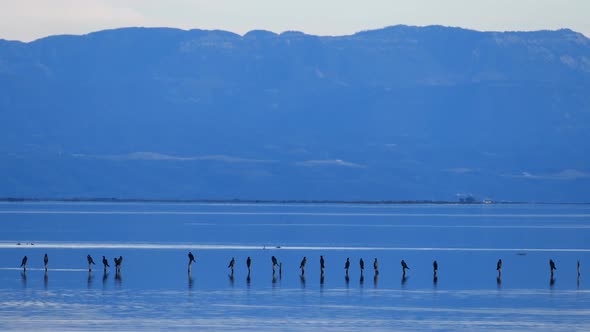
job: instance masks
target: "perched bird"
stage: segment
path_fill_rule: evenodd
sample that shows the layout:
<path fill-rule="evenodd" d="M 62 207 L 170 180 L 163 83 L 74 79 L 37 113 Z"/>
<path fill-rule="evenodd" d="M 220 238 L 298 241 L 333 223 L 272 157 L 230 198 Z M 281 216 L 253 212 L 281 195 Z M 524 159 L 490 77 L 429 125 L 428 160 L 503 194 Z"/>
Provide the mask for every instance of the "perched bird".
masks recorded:
<path fill-rule="evenodd" d="M 116 272 L 119 273 L 120 273 L 122 263 L 123 259 L 123 257 L 121 256 L 119 256 L 116 267 Z"/>
<path fill-rule="evenodd" d="M 274 275 L 276 267 L 278 263 L 278 262 L 275 256 L 272 256 L 271 258 L 272 264 L 272 269 Z"/>
<path fill-rule="evenodd" d="M 87 257 L 87 259 L 89 267 L 89 273 L 91 270 L 91 266 L 96 264 L 94 263 L 96 262 L 94 262 L 92 257 L 88 254 Z"/>
<path fill-rule="evenodd" d="M 350 267 L 350 263 L 349 258 L 347 258 L 344 269 L 346 270 L 346 274 L 348 275 L 349 267 Z"/>
<path fill-rule="evenodd" d="M 359 261 L 361 273 L 362 274 L 364 270 L 364 261 L 361 257 L 360 260 L 361 261 Z"/>
<path fill-rule="evenodd" d="M 235 260 L 233 256 L 230 262 L 229 261 L 228 268 L 232 269 L 231 270 L 231 274 L 233 275 L 234 271 Z"/>
<path fill-rule="evenodd" d="M 305 269 L 306 261 L 307 261 L 305 256 L 301 261 L 299 269 L 300 268 L 302 273 L 302 277 L 305 273 Z"/>
<path fill-rule="evenodd" d="M 46 272 L 48 268 L 48 256 L 45 252 L 44 259 L 44 266 Z"/>
<path fill-rule="evenodd" d="M 196 262 L 193 254 L 191 253 L 193 252 L 189 252 L 188 255 L 189 260 L 188 265 L 188 269 L 189 273 L 191 271 L 192 263 L 195 262 Z"/>
<path fill-rule="evenodd" d="M 325 265 L 324 257 L 322 256 L 320 256 L 320 266 L 321 274 L 323 274 L 324 273 Z"/>
<path fill-rule="evenodd" d="M 551 258 L 549 262 L 551 272 L 551 276 L 553 276 L 553 271 L 556 270 L 556 267 L 554 262 Z"/>
<path fill-rule="evenodd" d="M 251 270 L 251 261 L 252 261 L 250 257 L 248 255 L 246 263 L 247 265 L 248 271 L 248 275 L 250 274 Z"/>
<path fill-rule="evenodd" d="M 26 271 L 26 266 L 28 258 L 27 256 L 24 256 L 21 262 L 20 268 L 21 267 L 23 267 L 23 270 Z"/>
<path fill-rule="evenodd" d="M 374 260 L 374 261 L 373 265 L 375 273 L 375 275 L 378 275 L 379 273 L 379 267 L 378 262 L 376 257 Z"/>
<path fill-rule="evenodd" d="M 409 268 L 405 261 L 402 258 L 401 263 L 402 268 L 403 272 L 404 277 L 405 276 L 406 270 L 406 269 L 410 269 Z"/>
<path fill-rule="evenodd" d="M 121 256 L 118 258 L 114 258 L 115 265 L 117 274 L 120 273 L 121 265 L 122 265 L 123 257 Z"/>
<path fill-rule="evenodd" d="M 497 263 L 497 268 L 498 274 L 500 277 L 502 270 L 502 261 L 500 258 Z"/>
<path fill-rule="evenodd" d="M 105 256 L 102 256 L 102 261 L 104 269 L 105 272 L 108 269 L 106 268 L 111 266 L 108 263 L 108 261 Z"/>
<path fill-rule="evenodd" d="M 438 270 L 438 264 L 436 260 L 433 262 L 433 268 L 434 274 L 436 274 Z"/>

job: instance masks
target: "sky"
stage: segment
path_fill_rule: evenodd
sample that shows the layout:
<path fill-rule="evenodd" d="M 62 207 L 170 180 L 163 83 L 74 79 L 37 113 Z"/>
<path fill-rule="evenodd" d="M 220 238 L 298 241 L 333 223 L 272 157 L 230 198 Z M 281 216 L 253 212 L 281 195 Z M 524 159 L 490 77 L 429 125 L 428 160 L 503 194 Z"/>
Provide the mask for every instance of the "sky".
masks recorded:
<path fill-rule="evenodd" d="M 0 39 L 29 41 L 55 34 L 83 34 L 100 30 L 132 26 L 157 27 L 173 27 L 185 29 L 222 29 L 242 34 L 254 29 L 263 29 L 278 32 L 296 30 L 318 35 L 342 35 L 399 24 L 423 26 L 436 25 L 454 26 L 485 31 L 523 31 L 568 28 L 590 36 L 590 0 L 375 0 L 149 0 L 0 0 Z"/>

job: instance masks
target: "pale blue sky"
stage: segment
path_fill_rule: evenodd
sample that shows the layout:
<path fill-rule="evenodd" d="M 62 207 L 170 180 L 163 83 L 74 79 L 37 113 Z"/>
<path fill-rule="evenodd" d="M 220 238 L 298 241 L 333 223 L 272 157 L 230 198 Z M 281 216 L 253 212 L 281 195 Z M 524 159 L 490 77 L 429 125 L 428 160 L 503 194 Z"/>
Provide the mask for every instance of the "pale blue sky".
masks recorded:
<path fill-rule="evenodd" d="M 483 30 L 528 30 L 570 28 L 590 36 L 590 0 L 462 0 L 368 0 L 358 1 L 336 0 L 131 0 L 0 0 L 0 38 L 28 41 L 54 34 L 81 34 L 104 29 L 131 26 L 163 26 L 183 28 L 222 29 L 242 34 L 253 29 L 263 29 L 279 32 L 290 30 L 297 30 L 312 34 L 327 35 L 340 35 L 397 24 L 420 25 L 418 26 L 437 24 Z"/>

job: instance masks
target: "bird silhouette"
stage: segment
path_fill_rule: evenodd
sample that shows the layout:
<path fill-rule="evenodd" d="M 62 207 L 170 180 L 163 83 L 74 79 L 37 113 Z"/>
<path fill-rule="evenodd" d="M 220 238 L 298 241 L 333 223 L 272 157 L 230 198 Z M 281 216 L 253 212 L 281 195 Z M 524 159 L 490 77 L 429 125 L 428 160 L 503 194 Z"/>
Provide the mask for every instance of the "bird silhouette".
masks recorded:
<path fill-rule="evenodd" d="M 191 271 L 192 263 L 196 261 L 195 260 L 193 253 L 192 255 L 192 252 L 189 252 L 188 255 L 189 260 L 188 265 L 188 270 L 190 274 Z"/>
<path fill-rule="evenodd" d="M 108 269 L 106 268 L 111 266 L 108 263 L 108 261 L 105 256 L 102 256 L 102 261 L 104 269 L 105 272 Z"/>
<path fill-rule="evenodd" d="M 362 275 L 364 271 L 364 261 L 361 257 L 359 262 L 361 274 Z"/>
<path fill-rule="evenodd" d="M 347 258 L 344 269 L 346 270 L 346 275 L 348 275 L 350 264 L 349 258 Z"/>
<path fill-rule="evenodd" d="M 375 258 L 374 261 L 373 265 L 375 273 L 375 275 L 378 275 L 379 273 L 379 267 L 377 258 Z"/>
<path fill-rule="evenodd" d="M 91 266 L 96 264 L 94 263 L 96 262 L 94 262 L 92 257 L 88 254 L 87 257 L 87 259 L 89 267 L 89 273 L 92 269 Z"/>
<path fill-rule="evenodd" d="M 119 273 L 120 273 L 121 269 L 121 266 L 123 261 L 123 257 L 121 256 L 120 255 L 117 261 L 116 268 L 116 272 Z"/>
<path fill-rule="evenodd" d="M 401 263 L 403 274 L 404 278 L 406 274 L 406 269 L 410 269 L 409 268 L 405 261 L 402 258 Z"/>
<path fill-rule="evenodd" d="M 116 258 L 113 259 L 115 263 L 116 270 L 116 274 L 120 273 L 121 266 L 123 259 L 123 257 L 121 256 L 118 258 L 114 257 Z"/>
<path fill-rule="evenodd" d="M 46 272 L 48 268 L 48 256 L 45 252 L 44 259 L 44 268 Z"/>
<path fill-rule="evenodd" d="M 320 270 L 322 275 L 324 273 L 325 265 L 325 261 L 323 256 L 320 256 Z"/>
<path fill-rule="evenodd" d="M 502 259 L 499 259 L 497 263 L 497 266 L 498 276 L 501 276 L 502 270 Z"/>
<path fill-rule="evenodd" d="M 250 257 L 248 255 L 246 262 L 248 270 L 248 275 L 250 275 L 251 269 L 251 263 L 252 261 Z"/>
<path fill-rule="evenodd" d="M 436 260 L 434 260 L 433 265 L 433 270 L 434 274 L 437 274 L 438 268 L 438 264 Z"/>
<path fill-rule="evenodd" d="M 271 258 L 272 264 L 272 269 L 274 275 L 275 273 L 276 267 L 278 263 L 278 262 L 275 256 L 272 256 Z"/>
<path fill-rule="evenodd" d="M 235 274 L 234 273 L 235 260 L 233 256 L 229 263 L 227 267 L 231 269 L 231 275 Z"/>
<path fill-rule="evenodd" d="M 299 269 L 300 268 L 302 273 L 302 277 L 305 273 L 305 269 L 306 261 L 307 261 L 305 256 L 301 261 Z"/>
<path fill-rule="evenodd" d="M 21 262 L 20 268 L 21 267 L 23 267 L 23 270 L 26 271 L 26 266 L 28 259 L 28 257 L 26 256 L 24 256 Z"/>

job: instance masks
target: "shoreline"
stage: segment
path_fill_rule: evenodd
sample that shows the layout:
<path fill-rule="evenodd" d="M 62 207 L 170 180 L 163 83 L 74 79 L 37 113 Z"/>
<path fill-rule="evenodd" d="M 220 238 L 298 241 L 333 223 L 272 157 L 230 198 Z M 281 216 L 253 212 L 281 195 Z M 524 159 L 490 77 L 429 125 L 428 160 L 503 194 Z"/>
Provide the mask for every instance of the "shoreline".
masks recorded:
<path fill-rule="evenodd" d="M 140 203 L 192 203 L 197 204 L 201 203 L 210 204 L 283 204 L 287 205 L 328 204 L 345 205 L 349 204 L 362 205 L 417 205 L 422 204 L 445 205 L 524 205 L 528 204 L 547 205 L 590 205 L 590 202 L 537 202 L 515 201 L 473 201 L 469 202 L 461 201 L 407 200 L 297 200 L 247 199 L 165 199 L 129 198 L 104 198 L 100 197 L 92 198 L 73 197 L 65 198 L 33 198 L 11 197 L 1 197 L 0 202 L 9 203 L 16 203 L 20 202 L 27 203 L 60 202 L 77 203 Z"/>

